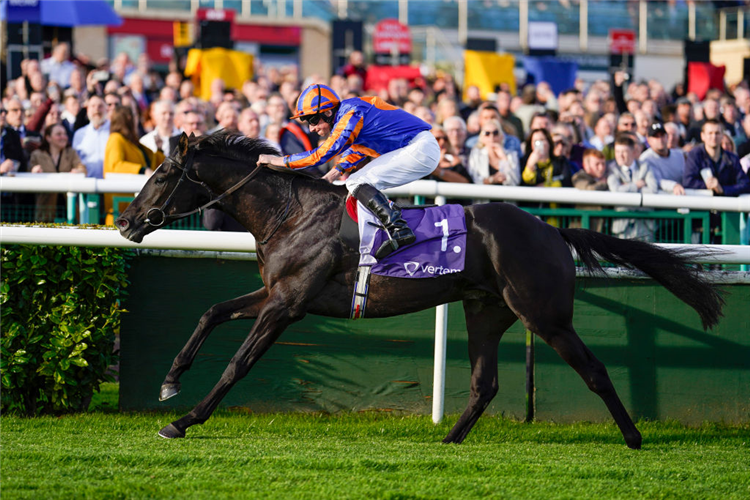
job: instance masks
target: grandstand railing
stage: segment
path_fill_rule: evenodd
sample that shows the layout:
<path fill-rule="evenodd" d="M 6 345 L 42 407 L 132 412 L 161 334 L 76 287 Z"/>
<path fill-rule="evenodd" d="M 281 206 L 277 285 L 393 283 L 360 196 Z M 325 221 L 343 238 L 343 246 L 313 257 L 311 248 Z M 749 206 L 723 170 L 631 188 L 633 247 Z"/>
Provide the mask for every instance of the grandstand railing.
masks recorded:
<path fill-rule="evenodd" d="M 441 197 L 451 200 L 481 200 L 519 202 L 523 209 L 557 226 L 591 228 L 611 234 L 611 224 L 616 218 L 656 220 L 655 241 L 665 243 L 710 243 L 709 211 L 722 211 L 722 222 L 713 241 L 720 241 L 725 244 L 748 244 L 750 239 L 748 232 L 747 215 L 750 211 L 750 196 L 731 198 L 710 196 L 710 191 L 688 191 L 692 195 L 684 196 L 583 191 L 572 188 L 555 188 L 513 187 L 416 181 L 405 186 L 388 190 L 389 196 L 415 198 L 417 203 Z M 106 179 L 85 178 L 78 174 L 20 174 L 15 177 L 0 177 L 0 192 L 38 193 L 43 192 L 66 193 L 66 207 L 57 207 L 57 216 L 55 222 L 89 224 L 99 224 L 102 219 L 100 193 L 121 193 L 114 197 L 115 217 L 127 206 L 146 181 L 146 176 L 130 175 L 111 175 Z M 34 222 L 34 207 L 2 203 L 1 222 Z M 203 230 L 199 214 L 172 224 L 174 229 Z M 582 205 L 589 206 L 614 207 L 618 209 L 588 210 L 570 207 Z M 562 204 L 564 208 L 548 208 L 549 203 Z M 592 227 L 592 219 L 598 220 Z"/>

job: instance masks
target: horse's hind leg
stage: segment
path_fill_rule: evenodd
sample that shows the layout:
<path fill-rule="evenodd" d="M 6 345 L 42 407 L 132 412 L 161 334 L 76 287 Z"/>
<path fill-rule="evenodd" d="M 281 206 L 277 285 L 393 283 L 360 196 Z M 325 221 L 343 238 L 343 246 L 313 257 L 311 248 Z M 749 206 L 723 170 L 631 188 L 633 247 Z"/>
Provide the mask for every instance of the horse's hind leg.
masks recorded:
<path fill-rule="evenodd" d="M 591 391 L 597 394 L 603 400 L 621 431 L 628 447 L 635 449 L 641 449 L 642 438 L 624 406 L 618 396 L 604 365 L 588 348 L 579 337 L 573 327 L 570 325 L 564 328 L 539 331 L 539 335 L 581 376 Z"/>
<path fill-rule="evenodd" d="M 227 321 L 238 319 L 256 319 L 268 295 L 266 288 L 261 288 L 255 292 L 220 303 L 214 305 L 204 313 L 191 337 L 176 357 L 161 387 L 159 400 L 163 401 L 177 395 L 180 390 L 180 378 L 183 373 L 189 370 L 199 350 L 214 328 Z"/>
<path fill-rule="evenodd" d="M 443 441 L 445 443 L 461 443 L 466 437 L 479 418 L 497 393 L 499 388 L 498 375 L 498 344 L 504 332 L 518 319 L 512 311 L 500 303 L 497 298 L 491 298 L 492 302 L 479 300 L 464 300 L 464 308 L 468 334 L 468 343 L 471 368 L 471 391 L 468 406 L 452 429 Z"/>

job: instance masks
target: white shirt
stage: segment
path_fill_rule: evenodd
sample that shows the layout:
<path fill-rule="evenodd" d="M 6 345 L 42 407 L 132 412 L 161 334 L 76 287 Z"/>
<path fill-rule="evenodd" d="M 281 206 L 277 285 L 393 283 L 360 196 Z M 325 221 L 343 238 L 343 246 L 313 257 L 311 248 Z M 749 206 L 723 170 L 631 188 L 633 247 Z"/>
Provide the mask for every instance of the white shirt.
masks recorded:
<path fill-rule="evenodd" d="M 107 120 L 96 130 L 91 123 L 76 131 L 74 135 L 72 145 L 78 154 L 81 160 L 87 169 L 87 177 L 103 178 L 103 164 L 106 146 L 110 133 L 110 122 Z"/>
<path fill-rule="evenodd" d="M 157 128 L 152 131 L 146 134 L 140 139 L 140 143 L 155 152 L 157 151 L 156 138 L 158 134 Z M 179 129 L 173 127 L 171 134 L 165 137 L 163 136 L 159 136 L 162 142 L 161 149 L 162 153 L 167 157 L 172 152 L 169 149 L 169 138 L 180 133 Z"/>

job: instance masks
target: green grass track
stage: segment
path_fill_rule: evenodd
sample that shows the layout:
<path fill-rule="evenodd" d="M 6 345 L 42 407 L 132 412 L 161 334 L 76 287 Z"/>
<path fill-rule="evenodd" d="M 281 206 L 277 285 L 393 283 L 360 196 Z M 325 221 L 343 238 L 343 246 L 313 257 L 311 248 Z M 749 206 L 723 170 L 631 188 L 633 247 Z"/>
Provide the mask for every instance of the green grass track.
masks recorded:
<path fill-rule="evenodd" d="M 423 498 L 446 499 L 481 498 L 676 498 L 750 498 L 750 426 L 707 425 L 691 429 L 674 423 L 641 422 L 637 425 L 645 437 L 643 450 L 628 450 L 614 424 L 557 425 L 548 423 L 525 424 L 496 417 L 483 417 L 463 445 L 444 445 L 439 442 L 458 418 L 454 414 L 435 427 L 428 416 L 401 416 L 383 413 L 341 414 L 256 414 L 222 409 L 204 425 L 189 429 L 185 440 L 163 440 L 156 432 L 178 415 L 172 414 L 119 414 L 100 402 L 92 413 L 28 419 L 4 415 L 0 421 L 0 493 L 3 499 L 89 498 L 94 499 L 145 498 L 293 498 L 304 499 L 377 498 L 400 499 Z"/>

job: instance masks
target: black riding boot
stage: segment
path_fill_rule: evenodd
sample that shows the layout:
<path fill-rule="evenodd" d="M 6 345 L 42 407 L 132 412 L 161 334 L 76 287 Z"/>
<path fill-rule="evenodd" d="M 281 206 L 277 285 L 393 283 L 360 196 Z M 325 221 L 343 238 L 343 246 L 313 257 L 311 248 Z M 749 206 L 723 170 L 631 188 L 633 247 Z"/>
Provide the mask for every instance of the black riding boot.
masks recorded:
<path fill-rule="evenodd" d="M 384 242 L 374 255 L 377 260 L 381 260 L 388 255 L 400 247 L 414 243 L 416 238 L 413 232 L 408 226 L 406 222 L 401 216 L 401 211 L 398 206 L 390 202 L 385 195 L 369 184 L 363 184 L 353 193 L 354 197 L 364 205 L 376 216 L 386 229 L 390 236 L 389 240 Z"/>

